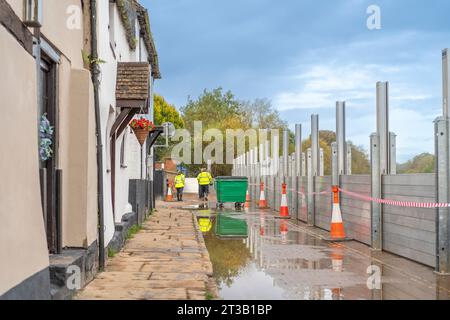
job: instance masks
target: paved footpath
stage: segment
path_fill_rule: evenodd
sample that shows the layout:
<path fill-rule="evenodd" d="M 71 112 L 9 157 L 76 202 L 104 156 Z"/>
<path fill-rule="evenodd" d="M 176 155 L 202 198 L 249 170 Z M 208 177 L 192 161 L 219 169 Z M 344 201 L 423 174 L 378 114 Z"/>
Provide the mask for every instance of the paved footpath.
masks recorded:
<path fill-rule="evenodd" d="M 93 300 L 143 300 L 201 300 L 218 296 L 215 282 L 212 276 L 212 265 L 201 233 L 198 228 L 198 224 L 191 211 L 180 209 L 180 204 L 159 202 L 157 205 L 158 211 L 151 216 L 144 224 L 142 230 L 127 242 L 123 250 L 108 261 L 104 272 L 100 273 L 86 288 L 77 295 L 74 299 Z"/>

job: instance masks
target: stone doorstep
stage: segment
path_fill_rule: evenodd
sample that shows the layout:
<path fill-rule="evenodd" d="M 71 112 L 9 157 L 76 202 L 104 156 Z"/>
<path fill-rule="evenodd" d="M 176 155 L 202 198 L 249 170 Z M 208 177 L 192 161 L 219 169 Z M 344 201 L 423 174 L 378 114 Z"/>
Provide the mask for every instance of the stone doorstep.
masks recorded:
<path fill-rule="evenodd" d="M 126 241 L 127 234 L 129 229 L 133 226 L 137 224 L 137 214 L 133 212 L 123 215 L 121 223 L 115 223 L 115 231 L 112 239 L 108 245 L 108 249 L 111 249 L 116 252 L 120 251 L 123 247 Z"/>
<path fill-rule="evenodd" d="M 49 269 L 50 275 L 50 293 L 53 300 L 67 300 L 72 298 L 75 294 L 77 290 L 69 290 L 66 284 L 68 279 L 73 273 L 68 273 L 69 267 L 74 266 L 80 267 L 81 275 L 81 288 L 85 287 L 88 283 L 92 281 L 97 271 L 98 262 L 97 247 L 97 243 L 95 242 L 87 249 L 67 249 L 63 250 L 62 254 L 54 255 L 50 255 L 49 259 L 50 261 Z"/>

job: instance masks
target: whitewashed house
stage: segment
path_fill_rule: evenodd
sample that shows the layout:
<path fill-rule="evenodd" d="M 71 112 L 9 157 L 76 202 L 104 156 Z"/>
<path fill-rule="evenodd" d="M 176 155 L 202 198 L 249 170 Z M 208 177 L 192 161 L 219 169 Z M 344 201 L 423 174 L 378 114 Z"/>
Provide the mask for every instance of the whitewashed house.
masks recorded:
<path fill-rule="evenodd" d="M 133 210 L 129 200 L 129 193 L 130 180 L 139 179 L 145 179 L 151 175 L 152 167 L 152 161 L 148 161 L 146 146 L 142 148 L 128 125 L 133 117 L 145 113 L 152 120 L 153 92 L 154 80 L 160 78 L 157 54 L 150 30 L 148 11 L 135 0 L 99 0 L 98 28 L 99 58 L 104 61 L 101 65 L 100 88 L 100 98 L 104 154 L 104 207 L 105 229 L 105 247 L 114 236 L 115 224 L 121 222 L 123 216 Z"/>

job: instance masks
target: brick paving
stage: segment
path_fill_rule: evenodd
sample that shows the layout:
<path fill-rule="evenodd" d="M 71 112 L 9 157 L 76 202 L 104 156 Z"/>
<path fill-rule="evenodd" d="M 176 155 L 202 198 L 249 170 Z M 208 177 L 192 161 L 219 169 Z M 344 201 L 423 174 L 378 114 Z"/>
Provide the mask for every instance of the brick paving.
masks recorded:
<path fill-rule="evenodd" d="M 218 297 L 217 288 L 212 277 L 213 270 L 203 238 L 192 212 L 180 209 L 181 203 L 169 203 L 159 202 L 157 205 L 158 211 L 151 216 L 144 224 L 142 230 L 127 242 L 123 250 L 108 261 L 104 272 L 100 273 L 88 286 L 77 295 L 74 299 L 92 300 L 205 300 L 207 295 Z M 194 204 L 187 201 L 181 205 Z"/>

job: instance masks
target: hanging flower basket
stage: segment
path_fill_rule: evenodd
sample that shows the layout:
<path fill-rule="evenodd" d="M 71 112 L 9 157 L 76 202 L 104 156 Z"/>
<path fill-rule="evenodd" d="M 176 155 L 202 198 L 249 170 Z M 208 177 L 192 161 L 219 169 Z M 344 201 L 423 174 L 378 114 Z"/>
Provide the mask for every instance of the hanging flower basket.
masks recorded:
<path fill-rule="evenodd" d="M 155 130 L 155 126 L 152 122 L 147 119 L 143 117 L 139 118 L 141 119 L 134 119 L 130 122 L 130 126 L 132 129 L 141 146 L 143 146 L 150 132 L 152 132 Z"/>

